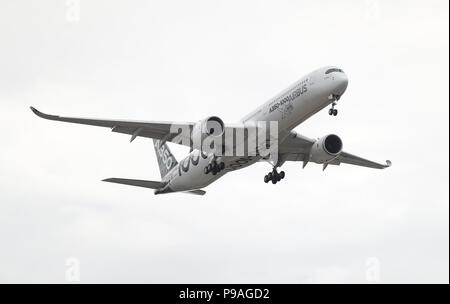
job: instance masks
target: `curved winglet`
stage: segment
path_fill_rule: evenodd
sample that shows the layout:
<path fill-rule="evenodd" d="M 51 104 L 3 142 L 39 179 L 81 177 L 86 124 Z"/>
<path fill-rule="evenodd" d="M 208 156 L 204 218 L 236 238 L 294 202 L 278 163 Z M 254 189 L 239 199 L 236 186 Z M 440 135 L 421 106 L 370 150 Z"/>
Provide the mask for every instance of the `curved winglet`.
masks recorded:
<path fill-rule="evenodd" d="M 385 168 L 390 167 L 392 166 L 392 162 L 390 160 L 386 160 L 386 163 Z"/>
<path fill-rule="evenodd" d="M 30 109 L 34 112 L 33 113 L 36 115 L 42 118 L 47 119 L 54 120 L 58 118 L 60 116 L 46 114 L 39 111 L 35 108 L 31 106 L 30 105 Z"/>

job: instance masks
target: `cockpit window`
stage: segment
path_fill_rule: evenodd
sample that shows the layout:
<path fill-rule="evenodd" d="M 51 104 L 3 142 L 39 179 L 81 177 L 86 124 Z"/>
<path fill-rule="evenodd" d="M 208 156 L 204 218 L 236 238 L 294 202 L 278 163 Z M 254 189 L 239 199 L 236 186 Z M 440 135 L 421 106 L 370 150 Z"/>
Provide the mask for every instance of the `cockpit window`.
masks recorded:
<path fill-rule="evenodd" d="M 332 69 L 329 69 L 324 73 L 327 74 L 334 72 L 338 72 L 343 73 L 345 72 L 341 69 L 335 68 L 330 68 Z"/>

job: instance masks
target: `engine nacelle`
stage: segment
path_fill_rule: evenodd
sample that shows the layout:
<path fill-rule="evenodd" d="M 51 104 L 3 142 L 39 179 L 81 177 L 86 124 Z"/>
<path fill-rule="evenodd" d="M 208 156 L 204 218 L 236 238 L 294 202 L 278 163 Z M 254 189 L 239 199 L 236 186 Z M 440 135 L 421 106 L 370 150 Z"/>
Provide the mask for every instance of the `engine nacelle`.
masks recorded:
<path fill-rule="evenodd" d="M 209 136 L 216 137 L 221 137 L 225 131 L 225 127 L 223 121 L 219 117 L 215 116 L 210 116 L 196 123 L 193 129 L 192 134 L 192 140 L 196 143 L 202 143 L 204 139 Z"/>
<path fill-rule="evenodd" d="M 331 134 L 322 137 L 317 140 L 312 147 L 310 153 L 310 161 L 317 163 L 323 163 L 327 162 L 331 160 L 341 153 L 343 145 L 341 139 L 337 135 Z"/>

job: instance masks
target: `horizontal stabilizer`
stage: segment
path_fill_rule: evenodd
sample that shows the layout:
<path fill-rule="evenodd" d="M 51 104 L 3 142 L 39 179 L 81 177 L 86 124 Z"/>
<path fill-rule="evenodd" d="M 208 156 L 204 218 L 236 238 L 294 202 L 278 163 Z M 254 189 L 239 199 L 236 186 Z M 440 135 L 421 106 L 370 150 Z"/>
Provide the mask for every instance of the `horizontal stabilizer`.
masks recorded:
<path fill-rule="evenodd" d="M 159 189 L 165 186 L 167 184 L 166 183 L 158 181 L 139 180 L 135 179 L 114 178 L 108 178 L 101 181 L 116 183 L 134 186 L 149 188 L 154 189 Z"/>
<path fill-rule="evenodd" d="M 121 184 L 135 186 L 148 188 L 152 189 L 156 189 L 155 195 L 156 194 L 173 192 L 170 190 L 171 191 L 160 190 L 158 189 L 163 189 L 166 185 L 166 183 L 157 181 L 141 180 L 134 179 L 114 178 L 108 178 L 101 181 Z M 181 192 L 184 193 L 199 195 L 203 195 L 206 194 L 206 191 L 198 189 L 194 190 L 192 190 Z"/>

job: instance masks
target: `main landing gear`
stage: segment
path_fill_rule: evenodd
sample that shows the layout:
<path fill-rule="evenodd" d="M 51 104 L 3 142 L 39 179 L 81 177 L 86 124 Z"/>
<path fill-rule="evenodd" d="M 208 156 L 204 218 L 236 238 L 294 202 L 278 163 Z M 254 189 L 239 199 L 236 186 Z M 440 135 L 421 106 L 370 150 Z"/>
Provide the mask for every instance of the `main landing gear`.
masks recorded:
<path fill-rule="evenodd" d="M 209 164 L 204 168 L 204 172 L 205 174 L 209 174 L 210 172 L 214 175 L 215 175 L 221 171 L 224 170 L 225 166 L 225 163 L 221 161 L 219 162 L 214 158 L 210 164 Z"/>
<path fill-rule="evenodd" d="M 285 177 L 285 172 L 283 171 L 282 170 L 279 174 L 276 169 L 275 167 L 271 172 L 266 175 L 265 174 L 264 181 L 265 183 L 269 183 L 267 182 L 272 181 L 272 184 L 275 184 Z"/>
<path fill-rule="evenodd" d="M 340 96 L 338 95 L 332 95 L 332 101 L 333 99 L 332 105 L 328 112 L 329 115 L 332 116 L 330 115 L 336 116 L 338 114 L 338 110 L 334 108 L 337 104 L 337 102 L 340 98 Z"/>

